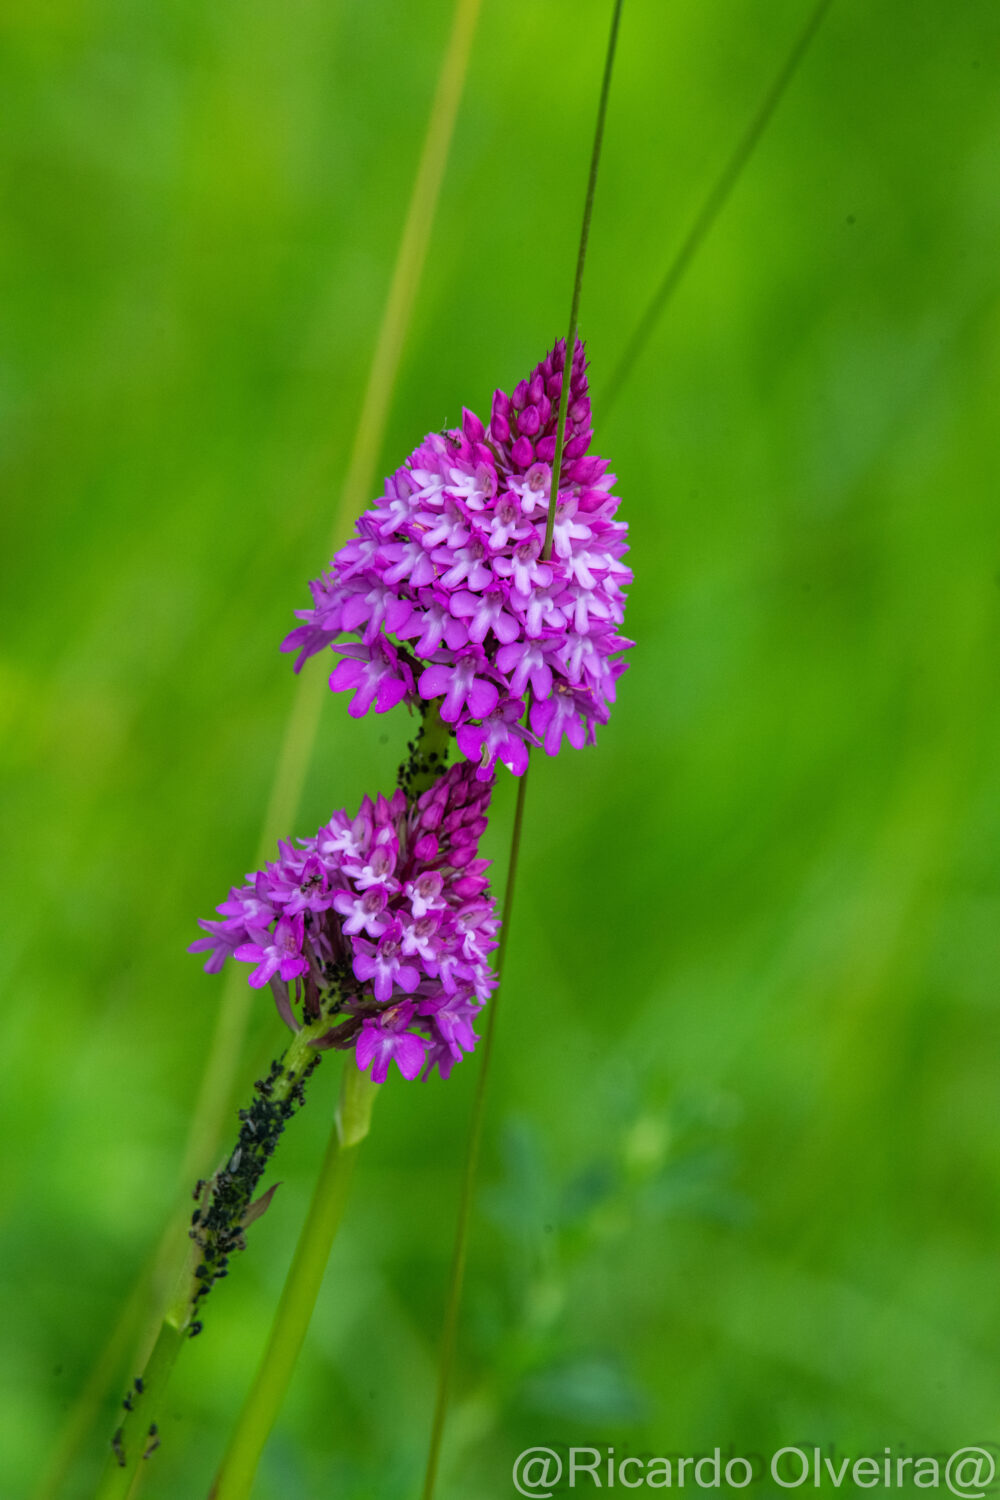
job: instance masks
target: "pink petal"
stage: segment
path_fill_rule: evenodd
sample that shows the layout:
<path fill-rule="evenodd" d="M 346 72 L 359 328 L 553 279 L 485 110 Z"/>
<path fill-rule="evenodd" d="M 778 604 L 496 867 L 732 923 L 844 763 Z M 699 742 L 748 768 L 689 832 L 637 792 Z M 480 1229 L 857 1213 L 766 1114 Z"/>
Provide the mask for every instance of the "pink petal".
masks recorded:
<path fill-rule="evenodd" d="M 426 668 L 421 675 L 418 686 L 421 697 L 428 699 L 444 695 L 447 691 L 451 681 L 452 670 L 443 665 L 433 665 Z"/>
<path fill-rule="evenodd" d="M 414 966 L 402 965 L 396 971 L 394 978 L 397 985 L 408 994 L 416 990 L 420 982 L 420 973 Z"/>
<path fill-rule="evenodd" d="M 364 676 L 364 668 L 362 664 L 350 658 L 344 658 L 337 665 L 330 677 L 329 684 L 332 690 L 337 691 L 349 690 L 357 686 Z"/>
<path fill-rule="evenodd" d="M 426 1041 L 412 1033 L 404 1033 L 395 1040 L 394 1057 L 401 1074 L 408 1080 L 416 1078 L 424 1065 L 425 1057 Z"/>
<path fill-rule="evenodd" d="M 521 776 L 527 768 L 529 758 L 527 746 L 520 737 L 511 735 L 499 748 L 499 756 L 515 776 Z"/>
<path fill-rule="evenodd" d="M 495 707 L 499 698 L 499 693 L 495 685 L 487 680 L 479 678 L 473 678 L 469 686 L 466 699 L 468 709 L 472 716 L 479 719 L 485 718 Z"/>
<path fill-rule="evenodd" d="M 376 703 L 377 711 L 381 713 L 389 711 L 399 703 L 407 693 L 407 687 L 405 682 L 397 678 L 384 677 L 379 681 L 376 693 Z"/>
<path fill-rule="evenodd" d="M 483 737 L 482 730 L 477 726 L 466 722 L 458 728 L 457 735 L 457 742 L 459 749 L 465 758 L 471 761 L 478 761 Z"/>

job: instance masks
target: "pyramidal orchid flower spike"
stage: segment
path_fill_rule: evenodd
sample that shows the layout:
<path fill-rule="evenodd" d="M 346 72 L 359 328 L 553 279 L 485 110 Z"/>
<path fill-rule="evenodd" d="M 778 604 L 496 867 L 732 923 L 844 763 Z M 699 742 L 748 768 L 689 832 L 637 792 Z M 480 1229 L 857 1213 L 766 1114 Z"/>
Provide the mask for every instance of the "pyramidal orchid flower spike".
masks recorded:
<path fill-rule="evenodd" d="M 492 782 L 482 782 L 468 763 L 460 761 L 418 797 L 365 798 L 355 817 L 339 811 L 313 838 L 279 845 L 279 858 L 231 890 L 216 919 L 200 922 L 206 934 L 191 945 L 191 951 L 208 951 L 205 969 L 215 973 L 229 957 L 251 966 L 248 981 L 254 987 L 271 986 L 281 1016 L 294 1032 L 323 1018 L 331 1023 L 312 1045 L 353 1051 L 358 1067 L 382 1083 L 393 1063 L 408 1080 L 437 1070 L 446 1078 L 457 1060 L 476 1046 L 475 1018 L 496 984 L 488 958 L 495 945 L 498 923 L 478 842 L 486 826 Z"/>
<path fill-rule="evenodd" d="M 386 483 L 384 493 L 357 521 L 355 536 L 337 553 L 324 576 L 310 585 L 313 602 L 281 647 L 297 653 L 296 669 L 329 645 L 338 657 L 329 686 L 353 694 L 349 712 L 356 717 L 405 703 L 433 702 L 456 732 L 458 748 L 488 782 L 499 758 L 517 776 L 528 767 L 528 740 L 557 755 L 564 739 L 577 748 L 594 741 L 597 726 L 607 721 L 629 641 L 620 634 L 625 608 L 627 526 L 614 518 L 619 504 L 607 460 L 591 452 L 591 412 L 583 344 L 577 339 L 571 363 L 566 432 L 550 558 L 543 558 L 566 348 L 563 340 L 509 395 L 496 391 L 488 426 L 466 409 L 460 428 L 428 436 Z M 294 940 L 287 927 L 275 944 Z"/>

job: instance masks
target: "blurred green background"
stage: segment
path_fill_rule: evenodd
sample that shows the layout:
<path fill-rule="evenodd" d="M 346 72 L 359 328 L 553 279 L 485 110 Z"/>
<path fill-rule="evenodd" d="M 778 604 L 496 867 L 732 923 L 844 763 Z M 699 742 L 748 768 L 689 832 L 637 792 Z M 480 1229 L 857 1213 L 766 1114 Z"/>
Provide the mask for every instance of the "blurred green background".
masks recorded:
<path fill-rule="evenodd" d="M 807 13 L 802 0 L 627 0 L 583 305 L 600 448 L 612 458 L 633 540 L 632 667 L 597 749 L 535 762 L 440 1500 L 509 1495 L 512 1458 L 528 1444 L 590 1442 L 664 1454 L 833 1442 L 846 1453 L 1000 1440 L 1000 996 L 1000 755 L 997 465 L 1000 14 L 994 0 L 838 0 L 714 233 L 702 249 L 608 421 L 601 392 L 659 276 Z M 447 0 L 392 6 L 372 0 L 7 0 L 2 23 L 2 543 L 3 907 L 0 1495 L 26 1497 L 165 1217 L 221 989 L 184 947 L 252 855 L 295 682 L 277 646 L 321 564 L 450 16 Z M 602 0 L 487 0 L 379 472 L 392 469 L 423 435 L 517 381 L 563 330 L 609 6 Z M 422 1469 L 459 1174 L 476 1064 L 450 1081 L 385 1089 L 305 1354 L 258 1479 L 258 1497 L 412 1498 Z M 203 1496 L 261 1348 L 330 1122 L 338 1065 L 325 1063 L 275 1165 L 284 1186 L 179 1369 L 144 1496 Z M 393 779 L 409 724 L 404 713 L 357 723 L 329 696 L 296 834 Z M 64 1496 L 90 1494 L 125 1369 Z M 282 1026 L 261 996 L 241 1078 L 282 1045 Z M 501 887 L 513 794 L 504 781 L 490 837 Z"/>

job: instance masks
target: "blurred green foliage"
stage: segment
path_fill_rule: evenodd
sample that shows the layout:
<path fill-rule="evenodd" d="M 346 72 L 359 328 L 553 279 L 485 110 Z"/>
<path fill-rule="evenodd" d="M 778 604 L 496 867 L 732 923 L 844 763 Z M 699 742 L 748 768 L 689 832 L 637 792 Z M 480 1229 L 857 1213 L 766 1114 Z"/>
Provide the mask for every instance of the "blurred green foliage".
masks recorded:
<path fill-rule="evenodd" d="M 632 666 L 597 750 L 535 763 L 441 1500 L 508 1494 L 511 1460 L 529 1443 L 613 1442 L 620 1452 L 748 1451 L 832 1439 L 843 1453 L 999 1439 L 1000 708 L 996 454 L 999 336 L 1000 14 L 992 0 L 838 0 L 760 148 L 607 423 L 601 389 L 670 255 L 805 16 L 805 4 L 628 0 L 583 302 L 600 445 L 613 459 L 633 536 Z M 221 988 L 183 948 L 252 854 L 294 680 L 277 648 L 323 552 L 449 18 L 448 0 L 407 5 L 321 0 L 9 0 L 3 15 L 2 475 L 3 1007 L 0 1493 L 25 1496 L 163 1220 Z M 382 466 L 525 372 L 563 330 L 608 9 L 603 0 L 487 0 Z M 412 1497 L 419 1481 L 474 1064 L 449 1083 L 386 1089 L 296 1383 L 261 1469 L 258 1496 Z M 276 1163 L 283 1188 L 180 1368 L 144 1495 L 203 1496 L 259 1353 L 330 1122 L 337 1065 L 325 1063 Z M 296 833 L 394 779 L 406 714 L 354 724 L 331 697 Z M 281 1046 L 281 1026 L 262 996 L 244 1076 Z M 513 796 L 503 784 L 490 837 L 501 883 Z M 65 1496 L 88 1495 L 101 1453 L 92 1447 Z"/>

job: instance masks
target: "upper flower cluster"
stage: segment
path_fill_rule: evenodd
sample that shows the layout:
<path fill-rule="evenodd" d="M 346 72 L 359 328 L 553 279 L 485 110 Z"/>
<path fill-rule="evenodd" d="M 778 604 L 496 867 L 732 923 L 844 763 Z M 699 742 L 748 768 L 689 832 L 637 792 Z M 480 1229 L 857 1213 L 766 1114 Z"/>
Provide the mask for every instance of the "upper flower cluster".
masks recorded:
<path fill-rule="evenodd" d="M 469 765 L 460 761 L 414 801 L 398 790 L 391 799 L 364 800 L 356 818 L 339 811 L 312 839 L 278 845 L 280 858 L 246 880 L 217 909 L 222 920 L 201 920 L 207 936 L 194 941 L 189 951 L 209 951 L 206 969 L 216 973 L 230 955 L 254 966 L 248 982 L 258 987 L 270 982 L 284 1020 L 298 1030 L 293 999 L 309 1023 L 328 1018 L 335 1022 L 317 1045 L 356 1049 L 357 1066 L 382 1083 L 393 1059 L 407 1079 L 437 1066 L 443 1076 L 477 1041 L 472 1022 L 496 983 L 488 962 L 498 924 L 477 842 L 486 826 L 491 785 L 480 782 Z"/>
<path fill-rule="evenodd" d="M 330 644 L 341 657 L 329 681 L 334 690 L 353 690 L 352 716 L 385 711 L 402 701 L 439 700 L 442 717 L 456 728 L 459 750 L 489 779 L 498 757 L 517 775 L 527 767 L 526 739 L 541 740 L 548 754 L 557 754 L 564 736 L 577 748 L 594 741 L 596 725 L 607 721 L 617 678 L 626 668 L 618 653 L 631 644 L 619 634 L 630 573 L 621 560 L 627 550 L 627 527 L 614 519 L 618 504 L 606 459 L 588 453 L 592 428 L 583 344 L 577 341 L 571 366 L 565 442 L 550 556 L 544 557 L 560 394 L 565 368 L 565 345 L 562 341 L 509 396 L 497 390 L 488 427 L 466 409 L 461 429 L 429 435 L 388 481 L 383 496 L 358 520 L 355 536 L 337 553 L 325 575 L 310 585 L 314 603 L 282 646 L 299 653 L 296 667 Z M 530 732 L 521 724 L 530 690 Z"/>

